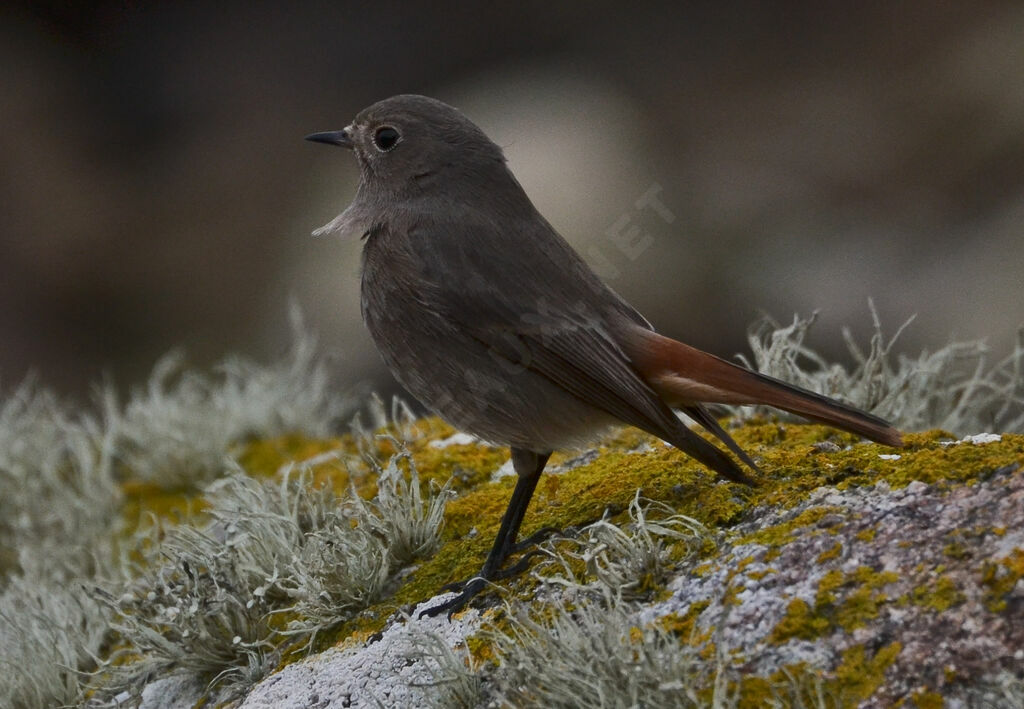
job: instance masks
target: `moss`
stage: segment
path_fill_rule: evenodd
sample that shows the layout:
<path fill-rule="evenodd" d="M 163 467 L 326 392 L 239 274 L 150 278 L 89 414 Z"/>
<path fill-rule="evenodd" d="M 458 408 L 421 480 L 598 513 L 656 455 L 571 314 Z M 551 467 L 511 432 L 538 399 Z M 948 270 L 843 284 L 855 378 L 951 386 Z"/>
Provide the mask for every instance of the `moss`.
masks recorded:
<path fill-rule="evenodd" d="M 239 463 L 249 474 L 271 476 L 291 462 L 320 461 L 313 467 L 315 484 L 329 481 L 337 493 L 345 492 L 351 482 L 361 496 L 372 497 L 376 492 L 372 468 L 363 460 L 360 445 L 351 434 L 331 439 L 312 439 L 299 434 L 247 442 L 238 454 Z M 442 484 L 451 478 L 453 489 L 469 489 L 483 482 L 508 459 L 508 451 L 481 444 L 454 444 L 440 448 L 430 445 L 451 435 L 456 431 L 439 419 L 431 418 L 416 422 L 412 436 L 407 438 L 405 445 L 419 471 L 422 482 Z M 369 442 L 370 448 L 367 452 L 379 460 L 385 460 L 399 451 L 390 438 L 397 432 L 384 427 Z"/>
<path fill-rule="evenodd" d="M 801 662 L 783 666 L 767 677 L 753 676 L 742 677 L 738 682 L 731 683 L 729 688 L 736 701 L 735 705 L 737 709 L 761 709 L 767 706 L 802 707 L 834 706 L 831 702 L 821 703 L 824 693 L 820 690 L 823 685 L 823 674 L 820 670 L 809 667 L 806 663 Z"/>
<path fill-rule="evenodd" d="M 780 546 L 791 542 L 804 529 L 813 527 L 827 515 L 841 513 L 843 509 L 833 506 L 821 506 L 808 509 L 796 515 L 787 521 L 755 532 L 738 540 L 738 544 L 754 543 L 772 546 Z"/>
<path fill-rule="evenodd" d="M 867 621 L 878 616 L 880 606 L 890 599 L 879 589 L 898 580 L 899 576 L 892 572 L 878 572 L 868 566 L 862 566 L 846 576 L 843 586 L 856 586 L 843 600 L 835 610 L 835 622 L 848 633 L 866 625 Z"/>
<path fill-rule="evenodd" d="M 681 642 L 696 646 L 703 645 L 712 636 L 713 628 L 703 632 L 698 632 L 697 619 L 710 604 L 709 600 L 692 602 L 684 614 L 670 613 L 658 619 L 658 624 L 679 638 Z"/>
<path fill-rule="evenodd" d="M 836 569 L 826 573 L 819 582 L 816 600 L 816 604 L 832 603 L 834 600 L 833 592 L 841 587 L 845 582 L 845 577 L 842 571 Z"/>
<path fill-rule="evenodd" d="M 121 484 L 123 499 L 120 515 L 123 521 L 122 536 L 126 539 L 132 538 L 136 532 L 153 521 L 159 521 L 179 523 L 185 520 L 199 521 L 197 516 L 208 506 L 205 499 L 198 493 L 193 490 L 166 490 L 157 484 L 138 481 L 127 481 Z"/>
<path fill-rule="evenodd" d="M 748 578 L 755 581 L 760 580 L 773 573 L 778 573 L 777 569 L 770 567 L 768 567 L 762 570 L 749 572 L 746 574 Z"/>
<path fill-rule="evenodd" d="M 745 677 L 734 690 L 737 698 L 736 705 L 737 709 L 758 709 L 765 706 L 768 701 L 775 696 L 774 684 L 769 678 L 757 677 Z"/>
<path fill-rule="evenodd" d="M 417 446 L 410 451 L 418 470 L 424 471 L 423 476 L 426 481 L 433 480 L 441 485 L 451 477 L 454 489 L 471 489 L 484 482 L 510 457 L 508 451 L 479 444 L 467 444 L 463 445 L 450 445 L 444 448 L 437 448 L 428 446 Z"/>
<path fill-rule="evenodd" d="M 816 562 L 820 564 L 830 560 L 839 558 L 842 554 L 843 548 L 842 544 L 837 542 L 834 546 L 818 555 Z"/>
<path fill-rule="evenodd" d="M 694 567 L 691 572 L 694 575 L 698 577 L 705 577 L 714 571 L 718 568 L 718 564 L 711 562 L 704 562 Z"/>
<path fill-rule="evenodd" d="M 509 634 L 511 630 L 510 624 L 503 609 L 490 609 L 484 612 L 481 630 L 465 638 L 465 645 L 470 657 L 470 664 L 477 667 L 481 667 L 488 664 L 495 664 L 497 660 L 491 639 L 494 633 L 499 632 L 505 635 Z"/>
<path fill-rule="evenodd" d="M 309 646 L 297 645 L 283 655 L 279 668 L 301 659 L 310 654 L 315 654 L 336 646 L 344 647 L 365 643 L 385 629 L 391 616 L 399 608 L 386 603 L 379 603 L 363 611 L 356 616 L 328 630 L 318 633 Z"/>
<path fill-rule="evenodd" d="M 855 583 L 863 584 L 873 589 L 877 589 L 881 587 L 895 582 L 899 580 L 899 574 L 889 571 L 876 571 L 871 567 L 862 565 L 852 572 L 849 576 Z"/>
<path fill-rule="evenodd" d="M 947 576 L 940 576 L 934 585 L 922 585 L 917 587 L 907 596 L 901 597 L 901 603 L 909 603 L 931 609 L 937 612 L 943 612 L 965 600 L 965 596 L 959 591 L 951 578 Z"/>
<path fill-rule="evenodd" d="M 879 460 L 880 446 L 863 444 L 823 427 L 761 422 L 731 431 L 741 445 L 762 459 L 767 474 L 758 488 L 752 490 L 718 481 L 684 455 L 628 428 L 629 435 L 607 441 L 596 461 L 548 478 L 540 485 L 526 517 L 523 534 L 544 526 L 564 527 L 596 520 L 607 510 L 617 513 L 625 509 L 636 489 L 715 529 L 729 528 L 750 506 L 775 505 L 785 509 L 802 503 L 824 480 L 838 487 L 872 486 L 882 479 L 897 488 L 917 479 L 930 484 L 948 485 L 982 478 L 993 470 L 1023 458 L 1024 436 L 1005 436 L 1000 443 L 987 446 L 939 446 L 943 433 L 911 434 L 900 461 Z M 512 488 L 511 479 L 494 483 L 482 481 L 448 504 L 444 547 L 431 559 L 425 561 L 390 602 L 395 605 L 427 598 L 443 583 L 475 574 L 489 549 Z M 838 630 L 848 632 L 864 625 L 890 601 L 883 588 L 897 579 L 895 574 L 862 567 L 849 573 L 831 572 L 823 577 L 813 604 L 794 598 L 771 638 L 778 643 L 791 638 L 814 639 Z M 882 683 L 885 671 L 901 651 L 895 642 L 874 653 L 860 645 L 847 650 L 835 672 L 825 678 L 828 690 L 854 704 L 871 695 Z M 759 561 L 770 562 L 783 545 L 802 535 L 824 533 L 819 524 L 829 515 L 842 513 L 842 509 L 820 506 L 805 511 L 780 524 L 747 535 L 736 543 L 758 543 L 769 547 Z M 696 622 L 707 603 L 693 604 L 684 614 L 673 614 L 659 621 L 683 641 L 698 644 L 709 661 L 716 659 L 709 633 L 696 632 Z M 741 706 L 758 706 L 754 699 L 786 679 L 781 675 L 767 678 L 745 678 L 740 684 Z M 933 594 L 918 599 L 934 608 L 956 600 L 943 581 Z M 816 452 L 812 444 L 830 438 L 851 448 L 834 453 Z M 476 639 L 468 646 L 475 660 L 490 658 L 487 642 Z M 838 558 L 844 549 L 837 543 L 822 555 L 821 563 Z M 652 443 L 644 453 L 629 453 L 613 447 L 624 441 L 633 448 Z M 522 593 L 532 582 L 520 578 L 509 584 L 511 593 Z M 729 582 L 725 599 L 735 601 L 741 585 Z M 875 529 L 863 529 L 856 537 L 862 542 L 873 542 Z M 711 562 L 696 567 L 694 572 L 708 574 L 719 565 Z M 771 569 L 747 575 L 756 580 Z M 748 557 L 739 561 L 746 567 L 756 559 Z"/>
<path fill-rule="evenodd" d="M 522 533 L 524 537 L 539 528 L 577 526 L 600 518 L 606 510 L 625 510 L 639 487 L 646 496 L 673 501 L 710 524 L 735 515 L 743 503 L 721 489 L 710 495 L 671 489 L 682 480 L 690 480 L 696 489 L 700 480 L 705 487 L 709 478 L 695 464 L 673 450 L 662 446 L 645 455 L 610 452 L 593 462 L 556 477 L 557 484 L 540 484 L 527 514 Z M 358 619 L 340 625 L 334 632 L 321 634 L 317 648 L 340 641 L 355 631 L 374 632 L 383 628 L 392 612 L 431 597 L 447 582 L 468 578 L 478 571 L 492 544 L 515 482 L 511 477 L 491 483 L 475 475 L 467 492 L 447 504 L 442 546 L 432 558 L 423 560 L 391 597 L 367 609 Z M 507 458 L 507 452 L 475 445 L 430 449 L 428 439 L 409 446 L 422 478 L 431 479 L 430 465 L 435 465 L 453 453 L 456 460 L 472 460 L 475 466 L 486 469 L 487 477 Z M 273 455 L 298 448 L 291 444 L 261 447 L 265 469 L 282 465 Z M 506 583 L 512 593 L 530 590 L 537 582 L 526 574 Z M 624 436 L 619 432 L 614 440 L 640 444 L 647 437 L 643 434 Z M 340 438 L 329 445 L 346 450 L 350 444 Z M 374 485 L 370 482 L 362 485 L 368 494 Z M 442 428 L 438 436 L 448 435 Z M 714 484 L 714 488 L 733 487 Z M 449 464 L 450 473 L 456 464 Z"/>
<path fill-rule="evenodd" d="M 941 709 L 946 705 L 943 696 L 935 692 L 921 690 L 916 692 L 911 695 L 911 699 L 918 709 Z"/>
<path fill-rule="evenodd" d="M 1019 581 L 1024 577 L 1024 549 L 1017 548 L 1013 550 L 1009 556 L 999 560 L 983 564 L 981 572 L 981 582 L 986 588 L 983 601 L 989 611 L 996 613 L 1004 611 L 1007 606 L 1006 596 L 1010 594 Z"/>
<path fill-rule="evenodd" d="M 887 600 L 886 594 L 878 594 L 867 588 L 861 588 L 850 593 L 836 612 L 836 623 L 847 632 L 851 632 L 856 629 L 867 625 L 867 621 L 878 616 L 879 606 Z"/>
<path fill-rule="evenodd" d="M 966 558 L 969 554 L 965 546 L 959 542 L 951 542 L 943 547 L 943 554 L 953 559 L 958 560 Z"/>
<path fill-rule="evenodd" d="M 795 638 L 807 640 L 812 640 L 827 634 L 831 626 L 831 622 L 817 613 L 804 599 L 795 598 L 788 604 L 785 615 L 775 627 L 769 639 L 770 642 L 781 644 Z"/>
<path fill-rule="evenodd" d="M 877 530 L 874 528 L 867 528 L 859 531 L 855 534 L 855 538 L 860 541 L 867 543 L 872 542 L 877 534 Z"/>
<path fill-rule="evenodd" d="M 902 645 L 897 641 L 881 648 L 872 656 L 863 645 L 855 645 L 842 652 L 842 661 L 833 674 L 833 678 L 826 683 L 826 687 L 833 691 L 840 699 L 839 706 L 853 706 L 871 696 L 883 683 L 886 669 L 895 661 L 902 649 Z"/>
<path fill-rule="evenodd" d="M 890 599 L 879 589 L 898 580 L 898 576 L 891 572 L 878 572 L 870 567 L 862 566 L 849 573 L 833 570 L 824 574 L 820 580 L 813 606 L 801 599 L 794 599 L 787 607 L 786 613 L 773 630 L 769 641 L 780 644 L 795 638 L 810 640 L 830 634 L 838 629 L 849 632 L 866 625 L 869 620 L 877 617 L 881 606 Z"/>
<path fill-rule="evenodd" d="M 355 453 L 355 446 L 351 436 L 329 439 L 318 439 L 299 434 L 288 434 L 271 438 L 250 440 L 241 445 L 236 457 L 238 461 L 250 475 L 261 477 L 270 477 L 276 474 L 280 468 L 288 463 L 308 460 L 325 453 L 337 450 L 351 453 Z"/>
<path fill-rule="evenodd" d="M 905 435 L 906 447 L 897 461 L 881 460 L 877 455 L 888 450 L 882 446 L 858 443 L 836 453 L 820 453 L 811 448 L 815 440 L 831 430 L 824 427 L 814 426 L 787 425 L 786 444 L 759 451 L 764 459 L 764 470 L 784 470 L 787 477 L 786 489 L 768 489 L 758 494 L 764 503 L 789 506 L 823 482 L 833 484 L 840 489 L 861 485 L 872 485 L 882 479 L 897 489 L 914 481 L 947 486 L 951 483 L 976 481 L 1007 465 L 1020 464 L 1024 451 L 1024 436 L 1005 434 L 1001 441 L 980 446 L 966 445 L 944 446 L 939 443 L 950 435 L 941 431 Z M 836 434 L 835 440 L 854 443 L 855 439 L 844 434 Z M 742 428 L 736 432 L 737 441 L 744 445 L 745 437 Z"/>
<path fill-rule="evenodd" d="M 740 605 L 738 601 L 738 596 L 746 587 L 741 583 L 733 583 L 733 574 L 730 574 L 726 584 L 725 590 L 721 599 L 721 603 L 724 608 L 728 608 Z"/>

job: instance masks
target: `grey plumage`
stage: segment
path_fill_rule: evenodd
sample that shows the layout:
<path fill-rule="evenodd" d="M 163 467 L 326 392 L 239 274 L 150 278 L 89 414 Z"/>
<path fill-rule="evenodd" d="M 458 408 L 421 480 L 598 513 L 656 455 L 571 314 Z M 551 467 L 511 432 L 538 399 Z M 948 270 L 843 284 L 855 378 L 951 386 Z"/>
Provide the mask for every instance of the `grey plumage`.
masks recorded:
<path fill-rule="evenodd" d="M 618 420 L 630 423 L 672 442 L 716 469 L 725 467 L 734 478 L 746 479 L 732 461 L 687 429 L 633 369 L 615 338 L 615 325 L 623 320 L 649 327 L 645 319 L 606 286 L 536 210 L 507 166 L 503 154 L 471 121 L 441 102 L 419 96 L 397 96 L 365 109 L 353 122 L 353 137 L 363 126 L 402 125 L 402 143 L 385 154 L 354 138 L 363 178 L 350 214 L 364 214 L 359 225 L 364 242 L 361 297 L 363 317 L 384 360 L 399 381 L 424 404 L 457 427 L 494 443 L 541 452 L 581 445 Z"/>

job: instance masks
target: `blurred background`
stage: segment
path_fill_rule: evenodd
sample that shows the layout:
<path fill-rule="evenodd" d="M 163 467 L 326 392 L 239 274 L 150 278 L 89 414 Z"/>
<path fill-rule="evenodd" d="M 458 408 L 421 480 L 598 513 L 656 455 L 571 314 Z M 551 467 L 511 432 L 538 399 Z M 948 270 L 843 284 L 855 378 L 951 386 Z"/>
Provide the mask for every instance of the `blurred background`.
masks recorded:
<path fill-rule="evenodd" d="M 957 338 L 987 337 L 996 355 L 1005 352 L 1024 317 L 1024 10 L 1020 3 L 654 2 L 520 2 L 509 9 L 483 3 L 460 9 L 432 2 L 286 3 L 5 2 L 0 15 L 0 383 L 5 393 L 31 371 L 62 393 L 80 397 L 105 373 L 122 387 L 143 381 L 158 356 L 179 346 L 201 367 L 233 351 L 266 360 L 288 347 L 288 300 L 294 299 L 339 363 L 342 383 L 369 382 L 381 392 L 394 390 L 358 317 L 359 243 L 309 234 L 341 211 L 353 197 L 358 171 L 350 153 L 301 140 L 308 132 L 343 128 L 362 107 L 395 93 L 414 92 L 435 96 L 461 109 L 506 150 L 511 167 L 539 208 L 613 286 L 665 333 L 724 356 L 746 350 L 745 330 L 764 311 L 783 321 L 821 309 L 813 345 L 840 359 L 842 324 L 864 338 L 871 331 L 867 299 L 872 296 L 889 331 L 917 313 L 899 348 L 913 354 Z"/>

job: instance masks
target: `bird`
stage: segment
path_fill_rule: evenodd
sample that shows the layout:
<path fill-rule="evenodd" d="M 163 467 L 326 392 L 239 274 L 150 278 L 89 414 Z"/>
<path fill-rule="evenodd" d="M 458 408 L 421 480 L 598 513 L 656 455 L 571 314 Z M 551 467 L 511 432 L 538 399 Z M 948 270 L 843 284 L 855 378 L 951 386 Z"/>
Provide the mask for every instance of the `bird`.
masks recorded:
<path fill-rule="evenodd" d="M 360 312 L 380 355 L 397 380 L 422 404 L 460 430 L 495 445 L 508 446 L 517 480 L 496 538 L 479 574 L 459 586 L 455 597 L 425 610 L 424 615 L 450 614 L 463 608 L 490 582 L 520 570 L 503 566 L 518 549 L 519 530 L 536 486 L 552 451 L 579 448 L 612 426 L 626 423 L 656 436 L 730 481 L 748 485 L 756 483 L 726 452 L 689 428 L 676 412 L 680 410 L 713 435 L 751 471 L 759 472 L 753 460 L 718 423 L 706 404 L 757 404 L 770 406 L 894 447 L 902 446 L 901 432 L 883 419 L 846 404 L 737 365 L 656 332 L 650 322 L 607 285 L 537 210 L 511 171 L 501 148 L 459 110 L 430 97 L 408 94 L 386 98 L 362 110 L 345 129 L 311 134 L 305 139 L 352 150 L 361 176 L 353 201 L 337 218 L 315 232 L 358 236 L 362 242 Z"/>

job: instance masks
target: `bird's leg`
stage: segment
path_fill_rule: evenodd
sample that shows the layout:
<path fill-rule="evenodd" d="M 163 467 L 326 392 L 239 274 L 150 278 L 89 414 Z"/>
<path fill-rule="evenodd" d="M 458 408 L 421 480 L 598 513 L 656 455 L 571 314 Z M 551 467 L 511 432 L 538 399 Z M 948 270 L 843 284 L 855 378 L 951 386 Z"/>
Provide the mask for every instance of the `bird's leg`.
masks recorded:
<path fill-rule="evenodd" d="M 484 578 L 489 578 L 500 569 L 502 564 L 514 548 L 520 527 L 533 494 L 550 454 L 540 454 L 515 448 L 511 450 L 513 464 L 518 480 L 505 513 L 493 546 L 483 567 L 481 574 Z"/>
<path fill-rule="evenodd" d="M 512 447 L 511 456 L 518 479 L 491 550 L 479 574 L 464 584 L 459 594 L 451 600 L 423 611 L 420 616 L 434 616 L 446 611 L 449 615 L 461 609 L 486 586 L 488 581 L 513 575 L 525 569 L 522 561 L 503 573 L 501 567 L 508 556 L 516 550 L 516 539 L 530 501 L 550 454 L 542 454 Z"/>

